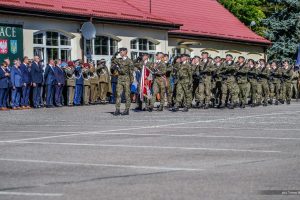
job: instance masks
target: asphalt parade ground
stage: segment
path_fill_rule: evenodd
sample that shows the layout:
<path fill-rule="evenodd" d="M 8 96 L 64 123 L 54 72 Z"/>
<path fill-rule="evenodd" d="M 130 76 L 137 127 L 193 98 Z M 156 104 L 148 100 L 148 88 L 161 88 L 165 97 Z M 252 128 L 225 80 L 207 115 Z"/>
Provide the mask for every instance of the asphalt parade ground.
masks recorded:
<path fill-rule="evenodd" d="M 11 111 L 0 113 L 0 200 L 54 200 L 59 199 L 80 200 L 221 200 L 300 199 L 300 103 L 292 102 L 290 106 L 284 105 L 230 110 L 226 109 L 192 110 L 187 113 L 181 112 L 173 113 L 168 111 L 160 112 L 131 112 L 129 116 L 113 116 L 114 105 L 102 105 L 82 107 Z"/>

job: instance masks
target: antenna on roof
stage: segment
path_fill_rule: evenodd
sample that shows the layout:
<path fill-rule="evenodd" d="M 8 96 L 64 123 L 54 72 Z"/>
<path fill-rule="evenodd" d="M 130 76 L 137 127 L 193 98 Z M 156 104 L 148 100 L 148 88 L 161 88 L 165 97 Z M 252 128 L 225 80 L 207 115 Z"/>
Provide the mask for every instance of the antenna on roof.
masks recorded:
<path fill-rule="evenodd" d="M 82 25 L 81 30 L 81 32 L 83 36 L 86 40 L 90 40 L 94 38 L 95 38 L 96 34 L 96 30 L 95 27 L 92 22 L 86 22 Z"/>

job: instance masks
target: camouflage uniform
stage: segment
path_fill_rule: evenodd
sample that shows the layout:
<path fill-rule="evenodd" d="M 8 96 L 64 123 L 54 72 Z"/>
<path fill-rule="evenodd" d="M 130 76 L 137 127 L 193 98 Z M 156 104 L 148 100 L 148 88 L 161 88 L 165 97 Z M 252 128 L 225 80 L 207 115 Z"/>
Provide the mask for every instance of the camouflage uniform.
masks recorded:
<path fill-rule="evenodd" d="M 282 69 L 278 67 L 275 69 L 271 69 L 270 72 L 271 73 L 270 78 L 269 84 L 270 92 L 270 103 L 273 104 L 273 100 L 275 96 L 275 104 L 278 105 L 278 101 L 282 99 L 282 97 L 280 96 L 282 74 Z"/>
<path fill-rule="evenodd" d="M 249 90 L 250 89 L 250 95 L 249 94 L 252 106 L 255 106 L 257 102 L 257 80 L 258 70 L 255 66 L 251 67 L 249 66 L 248 76 L 248 80 L 250 84 L 250 88 L 249 87 L 249 84 L 248 87 Z"/>
<path fill-rule="evenodd" d="M 176 66 L 178 66 L 177 72 L 178 80 L 176 90 L 177 90 L 176 101 L 175 107 L 178 108 L 183 100 L 184 100 L 184 104 L 185 108 L 190 108 L 192 103 L 192 80 L 192 70 L 191 65 L 187 62 L 186 62 Z"/>
<path fill-rule="evenodd" d="M 215 63 L 214 65 L 214 69 L 212 77 L 212 92 L 214 100 L 214 105 L 220 104 L 221 98 L 221 94 L 222 94 L 221 90 L 222 84 L 222 78 L 219 74 L 220 66 L 221 68 L 221 63 Z"/>
<path fill-rule="evenodd" d="M 214 67 L 212 63 L 208 60 L 206 61 L 201 61 L 200 64 L 200 69 L 202 69 L 200 72 L 200 76 L 201 76 L 199 84 L 199 89 L 198 87 L 199 95 L 200 105 L 204 105 L 205 103 L 205 107 L 203 107 L 208 109 L 211 98 L 211 92 L 212 74 L 214 70 Z"/>
<path fill-rule="evenodd" d="M 132 60 L 127 57 L 125 58 L 118 59 L 120 58 L 115 58 L 111 61 L 115 64 L 114 67 L 115 67 L 114 71 L 118 71 L 115 73 L 118 73 L 118 80 L 116 88 L 116 109 L 119 110 L 120 110 L 121 103 L 121 99 L 123 91 L 124 91 L 126 102 L 125 106 L 125 110 L 129 110 L 130 108 L 131 103 L 130 94 L 130 87 L 133 80 L 133 74 L 134 66 Z"/>
<path fill-rule="evenodd" d="M 221 90 L 222 90 L 221 105 L 221 107 L 224 107 L 227 99 L 229 101 L 231 97 L 231 104 L 229 104 L 230 108 L 232 108 L 236 105 L 238 104 L 239 89 L 236 82 L 235 75 L 234 77 L 235 74 L 238 70 L 233 61 L 229 62 L 224 62 L 223 65 L 220 70 L 220 74 L 222 75 L 223 79 Z"/>
<path fill-rule="evenodd" d="M 283 79 L 282 88 L 282 99 L 283 101 L 286 100 L 287 104 L 291 104 L 290 103 L 292 96 L 292 87 L 291 89 L 292 84 L 293 70 L 293 66 L 292 68 L 290 65 L 288 69 L 283 69 L 282 72 Z"/>
<path fill-rule="evenodd" d="M 154 104 L 156 101 L 157 94 L 160 94 L 160 109 L 158 110 L 162 110 L 164 105 L 165 99 L 166 78 L 165 77 L 166 71 L 166 67 L 165 63 L 161 61 L 158 61 L 152 65 L 155 65 L 150 69 L 152 70 L 154 74 L 153 88 L 153 94 L 151 104 L 151 110 L 154 106 Z"/>
<path fill-rule="evenodd" d="M 200 65 L 200 63 L 198 64 L 194 64 L 191 66 L 192 70 L 193 85 L 192 90 L 192 98 L 195 99 L 196 105 L 198 106 L 200 102 L 199 84 L 200 82 L 200 72 L 202 69 Z"/>
<path fill-rule="evenodd" d="M 167 97 L 168 107 L 171 107 L 172 103 L 172 99 L 173 95 L 171 94 L 173 94 L 171 82 L 171 78 L 172 68 L 173 68 L 171 64 L 170 63 L 166 63 L 166 91 Z"/>
<path fill-rule="evenodd" d="M 257 101 L 258 105 L 262 103 L 260 102 L 263 101 L 263 105 L 266 106 L 269 98 L 269 85 L 268 80 L 270 75 L 270 71 L 265 65 L 263 68 L 259 68 L 258 70 L 258 74 L 257 78 L 258 82 L 257 89 Z"/>
<path fill-rule="evenodd" d="M 108 68 L 107 67 L 105 64 L 100 64 L 99 67 L 98 71 L 99 81 L 99 98 L 102 103 L 105 103 L 107 96 L 107 95 L 109 92 L 110 77 Z"/>
<path fill-rule="evenodd" d="M 299 71 L 293 71 L 292 84 L 292 92 L 296 93 L 295 94 L 295 97 L 298 101 L 299 95 Z"/>
<path fill-rule="evenodd" d="M 239 96 L 241 107 L 244 108 L 247 103 L 248 93 L 248 77 L 249 67 L 245 64 L 247 63 L 244 63 L 237 65 L 238 69 L 238 71 L 236 75 L 237 81 L 239 88 Z"/>

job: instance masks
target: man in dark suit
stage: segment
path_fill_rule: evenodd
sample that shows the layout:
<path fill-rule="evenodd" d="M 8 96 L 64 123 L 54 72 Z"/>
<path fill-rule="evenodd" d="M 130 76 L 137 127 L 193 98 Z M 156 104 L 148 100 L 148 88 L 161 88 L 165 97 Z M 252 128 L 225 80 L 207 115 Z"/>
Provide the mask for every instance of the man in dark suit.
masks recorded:
<path fill-rule="evenodd" d="M 21 103 L 22 109 L 29 109 L 30 107 L 29 102 L 29 98 L 31 86 L 31 77 L 30 73 L 29 60 L 27 56 L 23 58 L 23 62 L 20 67 L 20 69 L 22 73 L 23 79 L 22 96 Z"/>
<path fill-rule="evenodd" d="M 54 92 L 56 81 L 56 79 L 54 71 L 55 63 L 53 59 L 50 59 L 49 63 L 46 68 L 45 70 L 44 77 L 45 82 L 46 86 L 46 107 L 49 108 L 53 107 L 54 106 L 53 102 L 54 98 Z"/>
<path fill-rule="evenodd" d="M 56 80 L 55 91 L 55 104 L 57 107 L 61 107 L 62 105 L 62 94 L 63 88 L 65 84 L 65 76 L 63 68 L 66 67 L 67 67 L 67 63 L 61 63 L 61 62 L 59 59 L 55 64 L 54 72 Z"/>
<path fill-rule="evenodd" d="M 32 62 L 30 74 L 31 74 L 33 90 L 33 100 L 34 108 L 40 108 L 41 106 L 41 90 L 43 82 L 43 69 L 39 62 L 40 60 L 39 56 L 35 56 L 34 59 L 34 61 Z"/>
<path fill-rule="evenodd" d="M 11 104 L 11 99 L 12 87 L 11 76 L 9 76 L 8 79 L 8 87 L 7 91 L 5 95 L 6 105 L 7 107 L 11 107 L 10 102 Z M 10 59 L 8 58 L 4 59 L 4 60 L 7 64 L 7 68 L 5 69 L 9 72 L 7 73 L 11 73 L 12 68 Z"/>
<path fill-rule="evenodd" d="M 23 82 L 23 78 L 22 73 L 20 69 L 20 64 L 21 64 L 19 60 L 14 60 L 14 65 L 11 70 L 11 83 L 12 81 L 11 105 L 13 110 L 21 109 L 21 97 Z"/>
<path fill-rule="evenodd" d="M 8 110 L 7 105 L 7 101 L 6 96 L 9 84 L 8 83 L 8 79 L 10 75 L 10 74 L 7 69 L 8 64 L 5 62 L 4 61 L 1 65 L 0 70 L 0 110 L 5 111 L 3 110 Z"/>

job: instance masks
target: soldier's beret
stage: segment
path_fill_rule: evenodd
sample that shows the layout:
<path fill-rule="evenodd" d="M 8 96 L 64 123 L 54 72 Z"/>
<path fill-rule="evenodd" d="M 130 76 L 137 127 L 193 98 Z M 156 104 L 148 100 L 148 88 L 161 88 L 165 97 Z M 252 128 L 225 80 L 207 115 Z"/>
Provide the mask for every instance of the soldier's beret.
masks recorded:
<path fill-rule="evenodd" d="M 142 56 L 149 56 L 149 54 L 147 53 L 143 53 Z"/>
<path fill-rule="evenodd" d="M 165 54 L 161 52 L 158 52 L 157 51 L 156 56 L 162 54 L 163 55 Z"/>
<path fill-rule="evenodd" d="M 243 58 L 241 59 L 245 59 L 245 57 L 243 56 L 239 56 L 238 59 Z"/>
<path fill-rule="evenodd" d="M 233 57 L 231 54 L 227 54 L 226 57 L 230 57 L 233 58 Z"/>
<path fill-rule="evenodd" d="M 106 61 L 105 59 L 102 59 L 98 62 L 103 63 L 107 62 Z"/>
<path fill-rule="evenodd" d="M 198 56 L 194 56 L 194 58 L 196 58 L 200 59 L 200 57 Z"/>
<path fill-rule="evenodd" d="M 208 52 L 205 52 L 205 51 L 200 54 L 202 55 L 207 54 L 208 56 Z"/>
<path fill-rule="evenodd" d="M 68 66 L 74 66 L 74 62 L 70 61 L 66 64 L 68 64 Z"/>
<path fill-rule="evenodd" d="M 86 67 L 84 68 L 89 67 L 89 64 L 87 63 L 83 63 L 83 67 Z"/>
<path fill-rule="evenodd" d="M 216 56 L 215 59 L 221 59 L 221 57 L 220 56 Z"/>
<path fill-rule="evenodd" d="M 127 51 L 127 48 L 123 47 L 118 49 L 120 50 L 118 51 Z"/>
<path fill-rule="evenodd" d="M 169 54 L 164 54 L 164 57 L 169 57 Z"/>

